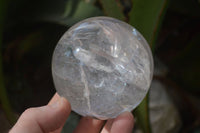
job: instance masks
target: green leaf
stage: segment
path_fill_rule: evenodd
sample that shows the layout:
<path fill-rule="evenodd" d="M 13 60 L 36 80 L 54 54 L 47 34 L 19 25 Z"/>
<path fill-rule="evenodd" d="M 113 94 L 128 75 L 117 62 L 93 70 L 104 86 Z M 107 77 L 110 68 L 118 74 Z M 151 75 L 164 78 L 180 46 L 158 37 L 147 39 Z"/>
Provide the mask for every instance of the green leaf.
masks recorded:
<path fill-rule="evenodd" d="M 152 1 L 146 0 L 132 0 L 133 6 L 131 10 L 129 15 L 130 19 L 129 23 L 135 27 L 146 39 L 152 49 L 152 51 L 154 51 L 156 38 L 158 34 L 163 17 L 167 8 L 166 8 L 168 4 L 168 0 L 150 0 Z M 147 95 L 140 105 L 136 108 L 135 113 L 138 119 L 138 122 L 141 127 L 145 133 L 150 133 L 151 131 L 149 119 L 148 102 L 148 93 Z"/>
<path fill-rule="evenodd" d="M 131 11 L 130 12 L 129 17 L 130 15 L 130 19 L 129 23 L 134 26 L 137 30 L 139 30 L 141 34 L 145 37 L 147 41 L 150 45 L 153 51 L 155 47 L 154 45 L 155 45 L 156 38 L 159 31 L 159 28 L 166 10 L 166 8 L 168 4 L 168 0 L 133 0 L 133 6 Z"/>
<path fill-rule="evenodd" d="M 120 4 L 118 3 L 114 0 L 99 0 L 102 5 L 105 15 L 116 18 L 121 20 L 125 20 L 125 17 L 123 13 L 121 7 L 120 9 Z"/>
<path fill-rule="evenodd" d="M 138 120 L 139 124 L 143 130 L 144 132 L 145 133 L 150 133 L 151 131 L 150 123 L 148 122 L 150 122 L 149 119 L 148 99 L 148 93 L 147 95 L 137 108 L 134 110 L 134 114 L 135 114 Z"/>
<path fill-rule="evenodd" d="M 83 0 L 87 3 L 96 4 L 94 3 L 98 0 Z"/>
<path fill-rule="evenodd" d="M 12 111 L 10 103 L 8 98 L 7 95 L 6 89 L 4 83 L 3 67 L 2 60 L 2 46 L 3 26 L 3 22 L 6 9 L 6 2 L 5 0 L 1 0 L 0 3 L 0 100 L 4 113 L 5 111 L 6 116 L 12 125 L 13 124 L 14 124 L 16 120 L 13 112 Z"/>
<path fill-rule="evenodd" d="M 77 114 L 73 112 L 72 111 L 66 122 L 62 130 L 62 133 L 72 133 L 74 131 L 78 124 L 80 119 L 80 116 Z"/>
<path fill-rule="evenodd" d="M 90 3 L 87 3 L 83 1 L 80 1 L 77 6 L 77 8 L 72 16 L 68 17 L 63 17 L 59 19 L 55 20 L 56 21 L 58 22 L 56 23 L 61 23 L 59 24 L 70 26 L 82 20 L 87 18 L 96 16 L 101 15 L 102 15 L 102 14 L 101 10 Z"/>
<path fill-rule="evenodd" d="M 42 0 L 36 1 L 38 0 L 12 0 L 8 5 L 9 10 L 7 11 L 6 22 L 4 27 L 8 28 L 17 26 L 22 23 L 26 22 L 45 21 L 52 20 L 54 17 L 54 20 L 58 18 L 58 17 L 62 17 L 68 15 L 72 15 L 75 11 L 77 7 L 77 2 L 78 4 L 80 0 L 55 0 L 57 1 Z M 69 9 L 67 10 L 66 11 L 66 6 Z"/>
<path fill-rule="evenodd" d="M 15 7 L 14 9 L 10 8 L 6 22 L 6 26 L 9 27 L 18 25 L 22 22 L 25 23 L 23 22 L 29 23 L 37 21 L 38 22 L 47 22 L 59 24 L 66 26 L 70 26 L 77 22 L 90 17 L 98 16 L 103 14 L 102 11 L 91 3 L 83 1 L 84 0 L 64 0 L 66 1 L 61 0 L 53 1 L 43 0 L 39 1 L 31 0 L 27 2 L 28 1 L 22 0 L 17 0 L 22 4 L 19 4 L 15 1 L 10 4 L 10 7 Z M 26 13 L 24 13 L 24 9 L 26 9 Z"/>

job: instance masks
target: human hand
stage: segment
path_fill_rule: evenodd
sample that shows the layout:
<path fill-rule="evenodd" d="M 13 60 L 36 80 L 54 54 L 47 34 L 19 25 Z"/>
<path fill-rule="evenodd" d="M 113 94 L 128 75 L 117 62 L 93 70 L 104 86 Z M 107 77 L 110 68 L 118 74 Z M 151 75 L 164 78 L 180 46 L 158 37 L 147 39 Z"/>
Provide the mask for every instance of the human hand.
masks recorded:
<path fill-rule="evenodd" d="M 40 107 L 27 109 L 20 117 L 17 122 L 14 126 L 10 131 L 10 133 L 60 133 L 71 111 L 70 103 L 64 98 L 61 97 L 56 93 L 49 103 L 48 105 Z M 75 133 L 100 133 L 98 132 L 105 133 L 131 133 L 134 123 L 134 119 L 132 114 L 128 112 L 125 112 L 114 119 L 108 120 L 105 125 L 104 124 L 105 121 L 93 119 L 88 117 L 82 117 L 80 121 L 74 132 Z M 104 126 L 102 129 L 103 124 Z"/>

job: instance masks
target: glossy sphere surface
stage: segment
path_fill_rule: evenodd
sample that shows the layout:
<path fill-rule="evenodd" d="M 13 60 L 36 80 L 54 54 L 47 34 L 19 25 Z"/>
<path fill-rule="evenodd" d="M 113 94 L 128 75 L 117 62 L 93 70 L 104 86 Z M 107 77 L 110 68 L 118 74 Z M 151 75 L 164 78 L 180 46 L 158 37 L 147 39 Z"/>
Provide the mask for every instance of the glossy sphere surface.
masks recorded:
<path fill-rule="evenodd" d="M 52 70 L 54 83 L 58 94 L 68 99 L 71 104 L 72 110 L 83 116 L 89 116 L 101 119 L 106 119 L 113 118 L 125 111 L 131 111 L 143 100 L 150 86 L 152 78 L 153 68 L 153 61 L 150 49 L 146 41 L 140 33 L 134 28 L 126 23 L 116 19 L 107 17 L 94 17 L 81 21 L 70 28 L 62 37 L 59 41 L 54 51 L 52 63 Z"/>

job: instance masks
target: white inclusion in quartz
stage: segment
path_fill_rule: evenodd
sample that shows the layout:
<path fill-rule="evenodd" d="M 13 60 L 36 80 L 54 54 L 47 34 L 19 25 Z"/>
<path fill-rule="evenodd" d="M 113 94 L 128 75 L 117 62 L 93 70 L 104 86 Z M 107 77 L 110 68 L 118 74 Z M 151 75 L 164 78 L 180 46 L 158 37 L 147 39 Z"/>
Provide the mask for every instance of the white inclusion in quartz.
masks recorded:
<path fill-rule="evenodd" d="M 116 19 L 107 17 L 93 17 L 80 22 L 71 27 L 61 38 L 56 47 L 53 55 L 52 66 L 53 80 L 58 94 L 66 98 L 71 104 L 72 110 L 83 116 L 89 116 L 101 119 L 105 119 L 114 118 L 124 111 L 131 111 L 143 100 L 150 86 L 152 78 L 153 68 L 153 61 L 150 49 L 146 41 L 140 33 L 134 28 L 126 23 Z"/>

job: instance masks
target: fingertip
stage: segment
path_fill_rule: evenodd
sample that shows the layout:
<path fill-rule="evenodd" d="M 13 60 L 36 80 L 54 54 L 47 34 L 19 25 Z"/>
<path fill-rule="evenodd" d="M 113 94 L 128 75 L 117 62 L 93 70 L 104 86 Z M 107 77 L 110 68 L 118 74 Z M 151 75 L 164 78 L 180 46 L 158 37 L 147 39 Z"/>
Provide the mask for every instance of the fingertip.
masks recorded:
<path fill-rule="evenodd" d="M 43 110 L 40 115 L 37 119 L 40 126 L 43 131 L 47 132 L 52 131 L 57 129 L 62 128 L 62 127 L 65 123 L 71 111 L 71 107 L 69 102 L 64 98 L 59 96 L 58 98 L 57 96 L 57 101 L 55 101 L 49 105 L 42 107 L 43 109 L 41 110 Z M 43 116 L 41 116 L 43 111 Z"/>
<path fill-rule="evenodd" d="M 48 104 L 49 107 L 56 108 L 57 111 L 61 111 L 62 115 L 63 113 L 68 116 L 70 114 L 71 110 L 71 106 L 69 102 L 66 98 L 59 96 L 58 93 L 55 93 L 53 97 Z"/>
<path fill-rule="evenodd" d="M 60 95 L 59 97 L 58 93 L 55 93 L 54 95 L 49 102 L 48 105 L 54 104 L 56 102 L 60 99 Z"/>
<path fill-rule="evenodd" d="M 128 121 L 133 122 L 134 122 L 134 117 L 132 113 L 127 111 L 125 112 L 124 112 L 117 117 L 116 119 L 122 119 L 122 118 Z"/>
<path fill-rule="evenodd" d="M 124 112 L 118 116 L 115 120 L 116 121 L 120 120 L 123 121 L 127 122 L 129 125 L 133 127 L 134 125 L 134 117 L 132 113 L 127 111 L 125 112 Z"/>
<path fill-rule="evenodd" d="M 125 112 L 123 113 L 116 118 L 115 119 L 112 125 L 111 132 L 112 133 L 122 133 L 120 132 L 127 133 L 131 133 L 134 126 L 134 118 L 132 114 L 133 113 L 127 112 Z"/>
<path fill-rule="evenodd" d="M 63 97 L 61 97 L 59 101 L 60 103 L 60 109 L 68 118 L 69 113 L 70 115 L 71 110 L 71 106 L 68 100 Z"/>
<path fill-rule="evenodd" d="M 104 123 L 104 121 L 95 119 L 88 117 L 82 117 L 79 123 L 74 132 L 75 133 L 87 133 L 85 132 L 90 133 L 95 133 L 100 132 L 101 129 Z"/>

